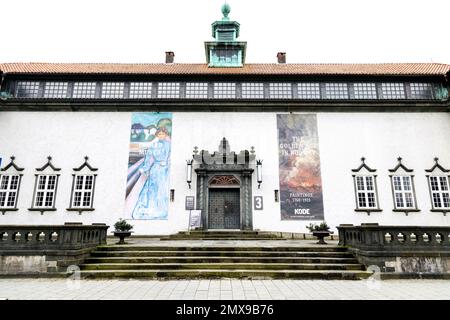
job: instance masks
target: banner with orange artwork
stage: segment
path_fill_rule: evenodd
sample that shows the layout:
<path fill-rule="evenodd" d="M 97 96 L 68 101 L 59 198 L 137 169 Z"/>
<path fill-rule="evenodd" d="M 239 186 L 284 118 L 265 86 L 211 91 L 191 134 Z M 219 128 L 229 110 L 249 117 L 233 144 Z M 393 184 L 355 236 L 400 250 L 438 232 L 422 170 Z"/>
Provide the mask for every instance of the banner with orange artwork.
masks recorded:
<path fill-rule="evenodd" d="M 281 220 L 324 220 L 322 188 L 320 164 L 319 146 L 317 128 L 317 120 L 316 115 L 310 114 L 278 114 L 277 120 L 279 151 L 279 168 Z"/>

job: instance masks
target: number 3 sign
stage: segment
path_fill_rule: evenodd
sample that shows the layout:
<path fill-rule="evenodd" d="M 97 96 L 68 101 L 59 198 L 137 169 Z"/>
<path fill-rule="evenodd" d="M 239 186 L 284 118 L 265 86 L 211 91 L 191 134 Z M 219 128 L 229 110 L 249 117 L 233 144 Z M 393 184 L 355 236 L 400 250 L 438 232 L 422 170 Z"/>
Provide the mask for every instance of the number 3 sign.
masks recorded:
<path fill-rule="evenodd" d="M 261 196 L 254 196 L 254 210 L 263 210 L 263 197 Z"/>

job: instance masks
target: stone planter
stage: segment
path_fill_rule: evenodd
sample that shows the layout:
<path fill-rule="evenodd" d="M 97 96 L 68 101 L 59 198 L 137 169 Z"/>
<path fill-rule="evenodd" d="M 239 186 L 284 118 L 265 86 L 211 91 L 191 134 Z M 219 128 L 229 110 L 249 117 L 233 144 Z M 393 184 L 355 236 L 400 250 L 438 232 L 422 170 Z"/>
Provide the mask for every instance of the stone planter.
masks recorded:
<path fill-rule="evenodd" d="M 125 244 L 124 238 L 131 236 L 132 231 L 114 231 L 114 236 L 119 238 L 119 242 L 116 244 Z"/>
<path fill-rule="evenodd" d="M 330 231 L 313 231 L 313 236 L 317 237 L 318 240 L 317 244 L 327 244 L 324 240 L 324 238 L 330 236 Z"/>

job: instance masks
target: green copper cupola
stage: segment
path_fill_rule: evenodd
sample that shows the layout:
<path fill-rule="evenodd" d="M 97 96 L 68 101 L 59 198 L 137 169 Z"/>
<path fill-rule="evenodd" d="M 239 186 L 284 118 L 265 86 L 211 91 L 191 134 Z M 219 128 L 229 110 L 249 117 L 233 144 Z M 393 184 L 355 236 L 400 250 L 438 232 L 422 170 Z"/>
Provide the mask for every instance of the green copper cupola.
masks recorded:
<path fill-rule="evenodd" d="M 245 64 L 246 42 L 236 41 L 239 36 L 240 26 L 238 22 L 230 20 L 228 16 L 231 10 L 229 4 L 225 3 L 221 9 L 223 15 L 222 20 L 216 21 L 212 23 L 212 36 L 216 41 L 205 42 L 205 50 L 208 67 L 241 67 Z"/>

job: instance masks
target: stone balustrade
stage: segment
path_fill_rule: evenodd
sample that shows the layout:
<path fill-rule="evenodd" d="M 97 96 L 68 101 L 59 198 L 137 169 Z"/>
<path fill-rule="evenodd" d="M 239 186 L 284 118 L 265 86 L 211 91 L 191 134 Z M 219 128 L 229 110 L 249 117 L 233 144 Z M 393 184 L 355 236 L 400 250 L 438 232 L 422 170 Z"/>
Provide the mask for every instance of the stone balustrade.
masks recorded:
<path fill-rule="evenodd" d="M 64 225 L 0 225 L 0 274 L 35 273 L 45 273 L 55 271 L 63 271 L 67 266 L 82 263 L 89 253 L 99 245 L 106 244 L 107 232 L 108 226 L 105 224 L 82 225 L 81 223 L 67 223 Z"/>
<path fill-rule="evenodd" d="M 0 252 L 3 250 L 19 250 L 23 249 L 28 250 L 51 249 L 67 250 L 80 249 L 88 247 L 94 247 L 98 245 L 105 244 L 108 226 L 104 224 L 83 225 L 81 224 L 67 224 L 65 225 L 38 225 L 34 226 L 16 225 L 0 225 Z"/>
<path fill-rule="evenodd" d="M 372 249 L 389 251 L 394 250 L 408 250 L 412 249 L 429 250 L 450 250 L 450 227 L 399 226 L 380 226 L 376 224 L 363 224 L 360 226 L 344 225 L 338 226 L 339 234 L 339 244 L 362 249 Z"/>
<path fill-rule="evenodd" d="M 450 272 L 450 226 L 381 226 L 374 223 L 372 224 L 362 224 L 361 226 L 345 225 L 341 225 L 337 227 L 339 234 L 339 245 L 348 247 L 350 251 L 354 253 L 360 262 L 367 266 L 374 265 L 379 266 L 382 271 L 388 271 L 413 274 L 426 273 L 441 274 Z"/>

